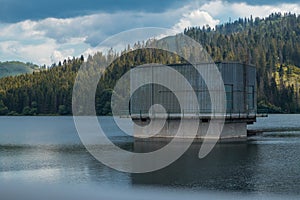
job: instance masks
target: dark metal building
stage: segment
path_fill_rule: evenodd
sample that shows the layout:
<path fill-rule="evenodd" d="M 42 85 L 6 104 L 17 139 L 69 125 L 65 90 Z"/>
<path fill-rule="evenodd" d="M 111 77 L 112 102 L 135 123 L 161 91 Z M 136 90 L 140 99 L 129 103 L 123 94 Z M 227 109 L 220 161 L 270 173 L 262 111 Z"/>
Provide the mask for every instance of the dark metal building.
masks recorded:
<path fill-rule="evenodd" d="M 220 62 L 216 64 L 222 76 L 226 93 L 226 110 L 228 115 L 233 114 L 255 114 L 257 109 L 256 100 L 256 70 L 255 66 L 243 64 L 235 62 Z M 182 112 L 193 114 L 197 109 L 192 107 L 193 103 L 187 104 L 180 110 L 180 107 L 175 95 L 166 87 L 156 84 L 149 84 L 141 87 L 132 95 L 130 106 L 131 115 L 147 114 L 151 105 L 160 104 L 166 109 L 167 113 L 174 114 Z M 209 93 L 206 84 L 201 76 L 193 66 L 188 64 L 176 64 L 172 65 L 168 65 L 179 72 L 188 80 L 197 96 L 199 107 L 201 113 L 209 113 L 213 112 L 211 109 L 211 102 Z M 163 66 L 157 65 L 152 66 L 143 66 L 145 67 L 154 69 L 144 73 L 134 73 L 131 77 L 133 83 L 138 79 L 143 79 L 155 76 L 155 73 L 158 73 Z M 188 100 L 191 91 L 183 91 Z M 199 67 L 204 66 L 211 65 L 213 64 L 199 64 Z M 175 83 L 177 80 L 172 79 Z"/>

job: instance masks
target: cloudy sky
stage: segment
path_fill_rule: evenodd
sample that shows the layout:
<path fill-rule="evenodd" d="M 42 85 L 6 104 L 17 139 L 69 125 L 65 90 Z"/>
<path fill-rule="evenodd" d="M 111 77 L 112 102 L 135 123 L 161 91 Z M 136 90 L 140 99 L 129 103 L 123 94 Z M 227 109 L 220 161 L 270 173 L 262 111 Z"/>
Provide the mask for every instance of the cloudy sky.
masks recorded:
<path fill-rule="evenodd" d="M 0 0 L 0 61 L 17 60 L 28 62 L 32 62 L 41 65 L 45 64 L 48 65 L 71 56 L 77 56 L 91 52 L 102 41 L 111 36 L 120 32 L 135 28 L 150 27 L 160 27 L 182 31 L 185 27 L 194 26 L 202 26 L 207 24 L 213 27 L 218 24 L 228 22 L 231 17 L 232 20 L 242 17 L 249 17 L 251 14 L 254 17 L 265 17 L 274 12 L 290 12 L 300 14 L 300 4 L 299 0 L 288 0 L 284 1 L 276 0 L 271 1 L 267 0 L 165 0 L 153 0 L 149 1 L 137 0 L 36 0 Z"/>

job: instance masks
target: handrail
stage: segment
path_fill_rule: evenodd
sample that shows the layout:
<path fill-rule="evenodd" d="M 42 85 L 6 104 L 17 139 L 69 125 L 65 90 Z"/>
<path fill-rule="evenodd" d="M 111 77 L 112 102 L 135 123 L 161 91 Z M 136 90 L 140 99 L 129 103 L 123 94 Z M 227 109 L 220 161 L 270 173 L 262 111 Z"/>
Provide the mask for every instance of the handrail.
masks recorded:
<path fill-rule="evenodd" d="M 128 110 L 124 111 L 119 111 L 117 115 L 121 117 L 125 117 L 138 118 L 142 119 L 145 118 L 179 118 L 177 117 L 184 118 L 192 118 L 190 117 L 196 118 L 194 117 L 201 118 L 218 118 L 222 117 L 228 119 L 243 119 L 261 117 L 267 117 L 269 113 L 265 112 L 261 112 L 265 110 L 259 110 L 259 112 L 251 111 L 246 112 L 242 112 L 239 110 L 238 112 L 234 112 L 230 111 L 224 113 L 218 112 L 211 112 L 207 109 L 198 111 L 194 110 L 189 110 L 185 109 L 180 112 L 178 112 L 178 110 L 172 112 L 168 111 L 167 113 L 163 112 L 157 112 L 157 111 L 150 113 L 149 111 L 145 110 L 140 110 L 137 112 L 129 112 Z"/>

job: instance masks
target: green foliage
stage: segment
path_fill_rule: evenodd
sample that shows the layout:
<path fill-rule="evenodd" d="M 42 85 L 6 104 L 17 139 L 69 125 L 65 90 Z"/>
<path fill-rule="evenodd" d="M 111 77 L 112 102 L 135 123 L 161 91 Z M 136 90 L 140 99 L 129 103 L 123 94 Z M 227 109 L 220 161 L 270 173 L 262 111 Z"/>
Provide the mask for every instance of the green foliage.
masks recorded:
<path fill-rule="evenodd" d="M 18 113 L 14 111 L 9 111 L 11 112 L 7 113 L 7 115 L 12 116 L 18 116 L 19 114 Z"/>
<path fill-rule="evenodd" d="M 8 113 L 8 109 L 4 104 L 2 100 L 0 100 L 0 115 L 7 115 Z"/>
<path fill-rule="evenodd" d="M 186 29 L 184 33 L 202 44 L 215 61 L 236 61 L 254 64 L 257 68 L 257 76 L 258 102 L 263 101 L 276 107 L 280 107 L 283 112 L 298 112 L 300 103 L 298 86 L 300 82 L 300 74 L 295 73 L 299 71 L 300 63 L 300 17 L 293 14 L 285 14 L 275 13 L 263 19 L 240 19 L 234 22 L 217 26 L 214 30 L 205 28 L 193 27 Z"/>
<path fill-rule="evenodd" d="M 28 106 L 27 106 L 23 108 L 22 115 L 32 115 L 31 108 Z"/>
<path fill-rule="evenodd" d="M 25 106 L 23 109 L 21 114 L 24 115 L 37 115 L 38 111 L 37 110 L 37 104 L 35 101 L 31 103 L 31 107 L 29 106 Z M 13 111 L 13 112 L 8 113 L 11 115 L 15 115 L 17 113 Z"/>
<path fill-rule="evenodd" d="M 14 61 L 10 61 L 12 62 L 5 62 L 1 63 L 0 61 L 0 78 L 8 76 L 12 76 L 29 73 L 30 74 L 34 72 L 36 72 L 40 70 L 38 66 L 31 63 L 25 63 Z"/>
<path fill-rule="evenodd" d="M 67 115 L 68 113 L 67 107 L 64 105 L 59 105 L 59 110 L 58 111 L 59 115 Z"/>
<path fill-rule="evenodd" d="M 96 100 L 97 103 L 96 104 L 97 115 L 110 115 L 111 113 L 111 108 L 110 103 L 112 92 L 113 91 L 109 89 L 104 91 L 100 93 L 102 94 L 97 95 Z"/>
<path fill-rule="evenodd" d="M 259 101 L 257 107 L 258 105 L 258 110 L 263 110 L 263 112 L 264 114 L 266 110 L 269 113 L 283 113 L 282 109 L 281 108 L 274 105 L 268 102 L 264 101 Z"/>
<path fill-rule="evenodd" d="M 283 16 L 275 13 L 264 19 L 240 19 L 234 22 L 218 26 L 214 29 L 206 27 L 192 27 L 185 29 L 184 33 L 199 42 L 207 51 L 215 61 L 236 61 L 254 64 L 257 68 L 258 108 L 267 108 L 274 112 L 299 112 L 299 88 L 298 84 L 300 80 L 300 17 L 293 14 L 287 14 Z M 51 69 L 45 69 L 29 74 L 24 74 L 13 77 L 7 77 L 0 79 L 0 114 L 18 115 L 53 114 L 67 115 L 72 113 L 72 92 L 74 81 L 80 66 L 84 64 L 99 66 L 102 76 L 98 84 L 95 99 L 96 112 L 100 115 L 111 115 L 110 98 L 117 80 L 132 67 L 148 63 L 155 63 L 168 64 L 185 62 L 182 58 L 167 52 L 155 49 L 131 50 L 130 46 L 120 56 L 112 50 L 105 56 L 99 52 L 85 60 L 83 57 L 70 59 L 52 65 Z M 161 42 L 163 46 L 163 41 L 150 40 L 144 43 L 137 42 L 132 49 L 137 49 L 145 46 L 151 46 L 152 42 Z M 105 70 L 99 63 L 108 63 L 113 60 L 115 61 Z M 185 48 L 179 50 L 184 53 L 197 50 Z M 177 43 L 180 43 L 180 34 L 175 38 Z M 82 95 L 90 88 L 82 88 Z M 95 73 L 86 74 L 87 78 Z M 164 40 L 175 39 L 170 37 Z"/>
<path fill-rule="evenodd" d="M 82 62 L 80 59 L 74 59 L 70 60 L 65 60 L 60 68 L 54 64 L 51 69 L 43 70 L 39 72 L 35 72 L 32 74 L 24 74 L 12 77 L 12 76 L 0 79 L 0 94 L 2 94 L 2 100 L 12 115 L 18 114 L 27 115 L 38 115 L 36 114 L 49 115 L 58 114 L 60 105 L 65 105 L 65 111 L 60 110 L 64 114 L 69 114 L 71 111 L 72 88 L 76 74 Z"/>

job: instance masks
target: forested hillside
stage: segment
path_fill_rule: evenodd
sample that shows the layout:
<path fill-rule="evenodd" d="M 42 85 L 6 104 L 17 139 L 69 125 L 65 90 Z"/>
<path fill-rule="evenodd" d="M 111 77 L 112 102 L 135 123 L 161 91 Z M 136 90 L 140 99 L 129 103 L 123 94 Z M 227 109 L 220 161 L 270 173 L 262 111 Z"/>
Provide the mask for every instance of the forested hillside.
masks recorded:
<path fill-rule="evenodd" d="M 232 23 L 217 26 L 214 31 L 210 28 L 205 28 L 196 27 L 188 28 L 183 32 L 202 44 L 215 61 L 237 61 L 250 63 L 256 65 L 257 69 L 258 100 L 260 107 L 267 107 L 272 108 L 276 111 L 289 112 L 299 112 L 299 91 L 300 75 L 299 71 L 300 63 L 300 17 L 293 14 L 273 14 L 264 19 L 254 18 L 244 19 L 240 19 Z"/>
<path fill-rule="evenodd" d="M 63 115 L 71 114 L 72 104 L 72 94 L 73 84 L 79 68 L 84 62 L 84 58 L 82 55 L 81 58 L 75 58 L 63 61 L 52 65 L 51 69 L 45 69 L 38 73 L 28 74 L 12 77 L 8 77 L 0 79 L 0 115 L 35 115 L 39 114 L 54 115 L 58 114 Z M 105 56 L 100 52 L 88 57 L 85 63 L 98 66 L 98 63 L 104 63 L 115 60 L 107 69 L 99 82 L 97 89 L 95 103 L 97 114 L 102 115 L 110 114 L 110 98 L 112 93 L 112 89 L 119 78 L 134 65 L 139 65 L 149 63 L 174 63 L 178 58 L 173 56 L 169 56 L 168 53 L 158 50 L 150 49 L 146 51 L 140 50 L 132 51 L 120 57 L 112 51 L 106 56 Z"/>
<path fill-rule="evenodd" d="M 28 73 L 32 73 L 35 71 L 39 71 L 39 67 L 36 65 L 29 63 L 24 63 L 15 61 L 11 61 L 9 62 L 0 62 L 0 78 L 2 78 L 8 76 L 13 76 Z"/>
<path fill-rule="evenodd" d="M 59 112 L 62 114 L 69 114 L 71 107 L 71 91 L 76 73 L 82 63 L 78 58 L 64 62 L 64 65 L 57 66 L 53 65 L 50 70 L 44 69 L 39 72 L 33 72 L 33 74 L 24 74 L 13 77 L 11 76 L 0 79 L 0 114 L 3 115 L 7 114 L 12 115 L 22 114 L 26 115 L 45 114 L 55 114 Z"/>
<path fill-rule="evenodd" d="M 184 34 L 189 36 L 200 42 L 215 61 L 239 61 L 253 64 L 257 66 L 258 99 L 260 108 L 268 108 L 274 112 L 299 112 L 300 54 L 300 18 L 293 14 L 287 14 L 283 16 L 280 14 L 272 14 L 268 18 L 262 19 L 240 19 L 234 22 L 218 26 L 214 29 L 207 27 L 191 27 L 184 30 Z M 81 57 L 62 61 L 57 64 L 53 64 L 50 69 L 14 77 L 8 77 L 0 79 L 0 115 L 8 115 L 22 114 L 26 115 L 45 114 L 71 114 L 72 87 L 76 74 L 85 58 Z M 170 54 L 159 50 L 148 49 L 142 50 L 130 51 L 119 58 L 106 70 L 98 85 L 95 102 L 96 110 L 99 115 L 103 115 L 110 114 L 110 97 L 115 83 L 131 66 L 149 63 L 181 63 L 185 61 L 176 56 Z M 112 50 L 106 57 L 100 52 L 86 59 L 87 63 L 97 63 L 113 59 L 119 56 Z M 135 46 L 140 47 L 140 43 Z"/>

